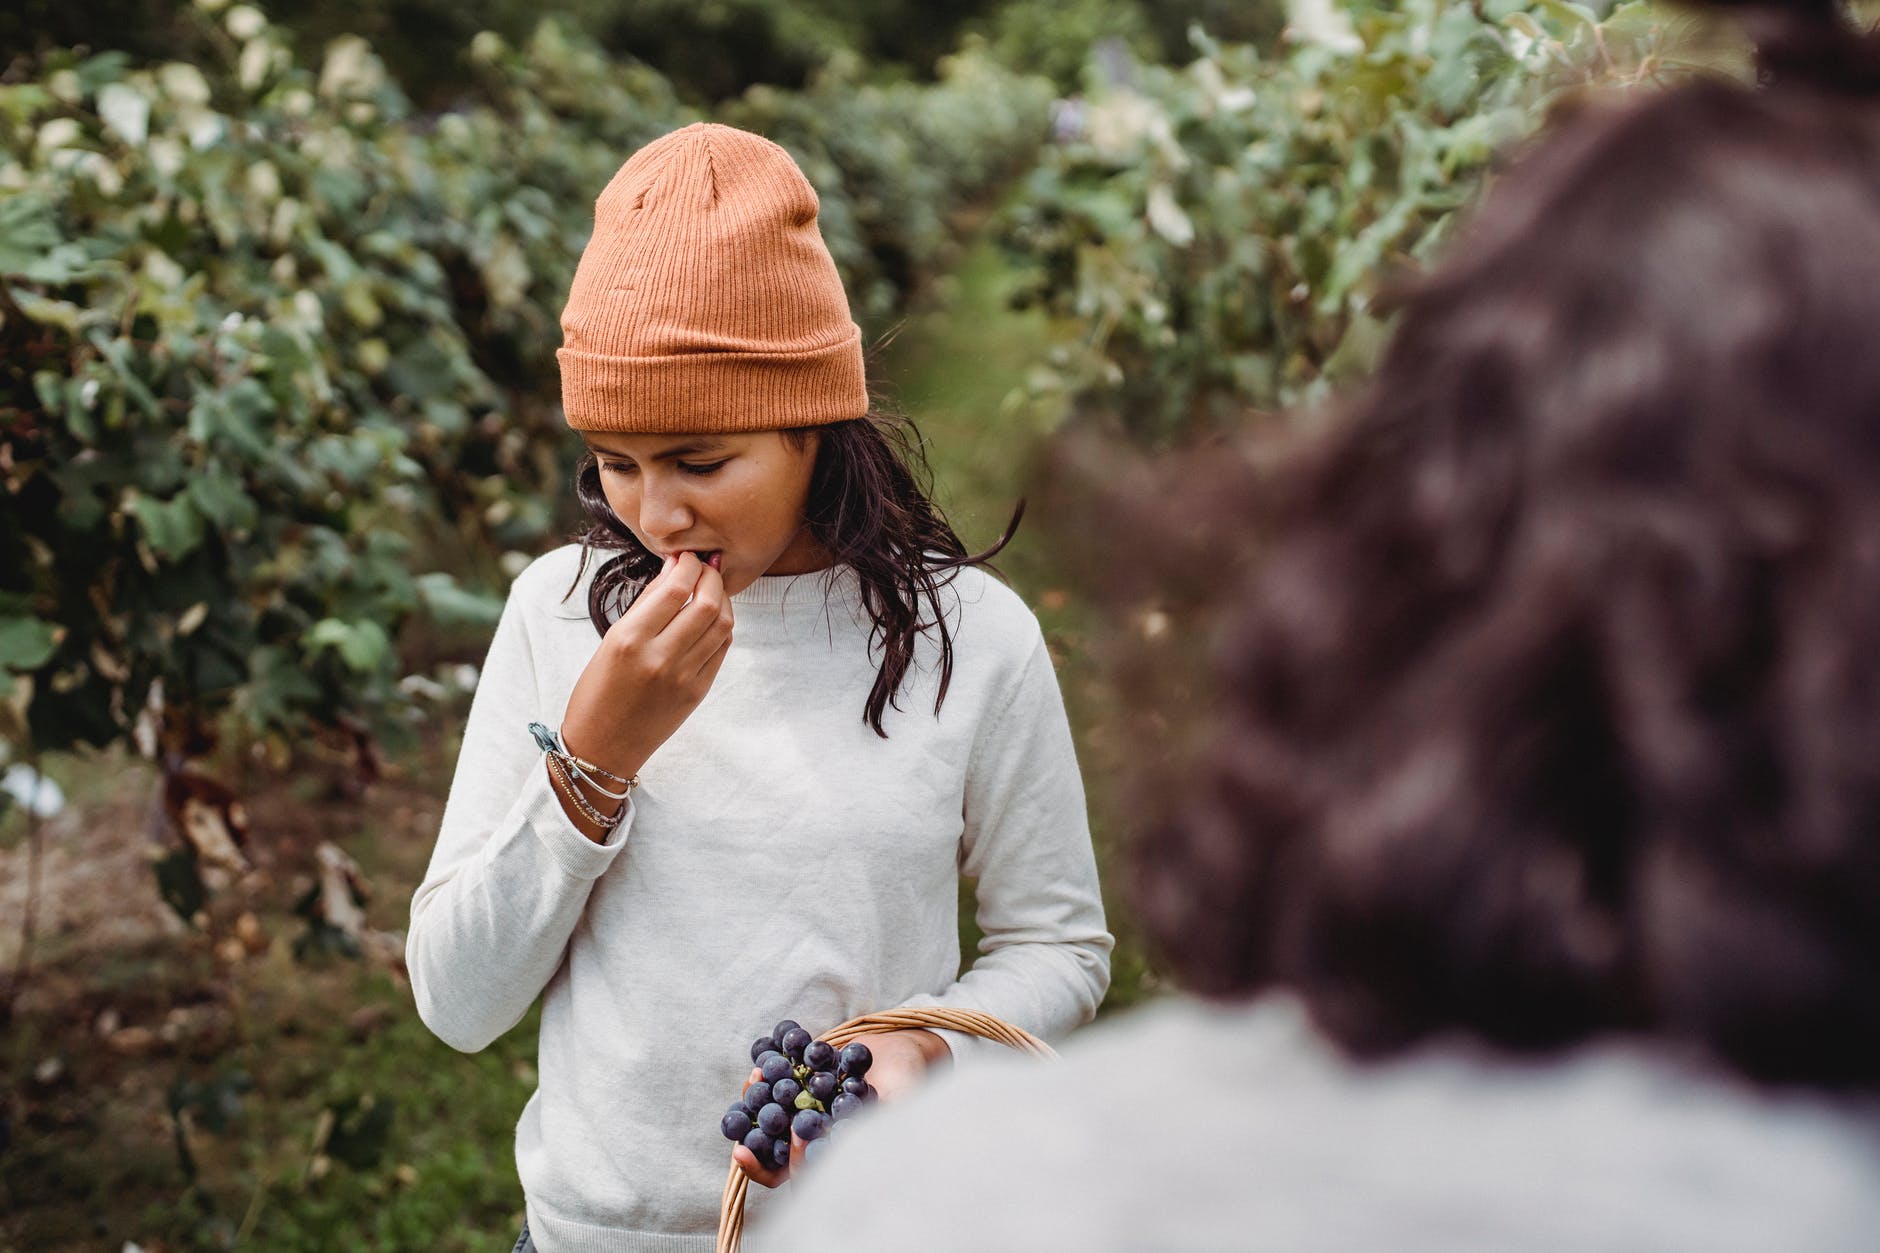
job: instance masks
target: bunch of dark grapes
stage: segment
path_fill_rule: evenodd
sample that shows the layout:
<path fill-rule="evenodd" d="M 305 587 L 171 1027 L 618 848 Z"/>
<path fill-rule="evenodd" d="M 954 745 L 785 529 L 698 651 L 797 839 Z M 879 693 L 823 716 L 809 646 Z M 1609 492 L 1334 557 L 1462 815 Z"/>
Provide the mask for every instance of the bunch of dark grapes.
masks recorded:
<path fill-rule="evenodd" d="M 761 1165 L 781 1169 L 790 1162 L 792 1132 L 806 1143 L 805 1157 L 812 1161 L 822 1152 L 833 1124 L 847 1119 L 877 1095 L 864 1078 L 873 1061 L 868 1047 L 856 1042 L 837 1050 L 827 1042 L 815 1039 L 792 1019 L 779 1022 L 771 1035 L 755 1040 L 750 1051 L 761 1077 L 750 1085 L 741 1101 L 731 1106 L 720 1123 L 725 1138 L 748 1147 Z"/>

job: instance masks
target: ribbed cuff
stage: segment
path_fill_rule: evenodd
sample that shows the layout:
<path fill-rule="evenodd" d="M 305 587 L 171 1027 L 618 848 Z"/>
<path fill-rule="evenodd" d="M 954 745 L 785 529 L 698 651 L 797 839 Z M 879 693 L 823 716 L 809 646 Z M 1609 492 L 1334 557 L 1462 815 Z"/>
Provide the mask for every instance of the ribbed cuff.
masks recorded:
<path fill-rule="evenodd" d="M 605 843 L 596 844 L 576 827 L 563 808 L 560 796 L 543 766 L 533 771 L 524 800 L 524 820 L 566 873 L 577 879 L 592 880 L 603 874 L 624 845 L 634 816 L 632 799 L 627 800 L 621 822 L 609 833 Z"/>
<path fill-rule="evenodd" d="M 803 353 L 695 352 L 655 357 L 610 356 L 563 348 L 558 351 L 564 412 L 569 425 L 577 430 L 655 433 L 746 432 L 824 425 L 865 416 L 869 406 L 859 328 L 852 324 L 845 339 Z"/>

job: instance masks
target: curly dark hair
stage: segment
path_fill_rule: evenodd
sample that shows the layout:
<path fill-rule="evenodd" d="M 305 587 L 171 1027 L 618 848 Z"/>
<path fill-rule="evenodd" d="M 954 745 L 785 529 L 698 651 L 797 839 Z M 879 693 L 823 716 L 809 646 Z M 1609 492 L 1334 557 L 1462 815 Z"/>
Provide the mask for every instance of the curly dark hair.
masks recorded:
<path fill-rule="evenodd" d="M 961 567 L 986 564 L 1009 543 L 1024 513 L 1021 500 L 1001 537 L 987 550 L 971 554 L 931 498 L 931 473 L 917 427 L 905 417 L 875 408 L 862 418 L 811 428 L 792 428 L 779 432 L 800 450 L 814 431 L 820 436 L 806 510 L 809 530 L 834 560 L 829 577 L 843 565 L 855 569 L 865 606 L 873 622 L 870 644 L 882 659 L 862 717 L 884 739 L 887 708 L 899 709 L 898 695 L 912 664 L 917 641 L 928 634 L 938 640 L 940 675 L 934 706 L 937 714 L 946 697 L 953 669 L 953 644 L 940 592 Z M 588 596 L 589 617 L 603 636 L 660 568 L 660 559 L 645 548 L 607 503 L 596 457 L 584 453 L 576 471 L 576 497 L 589 518 L 576 585 L 596 550 L 615 553 L 597 568 Z"/>
<path fill-rule="evenodd" d="M 1586 108 L 1548 135 L 1493 187 L 1444 263 L 1406 296 L 1395 335 L 1369 387 L 1222 515 L 1258 512 L 1255 572 L 1228 592 L 1215 674 L 1220 711 L 1198 760 L 1159 794 L 1179 798 L 1136 841 L 1132 879 L 1139 920 L 1190 987 L 1221 995 L 1283 984 L 1304 996 L 1323 1029 L 1357 1055 L 1380 1055 L 1456 1029 L 1512 1051 L 1550 1051 L 1610 1031 L 1684 1042 L 1761 1081 L 1880 1087 L 1880 54 L 1826 3 L 1765 7 L 1757 14 L 1764 87 L 1703 80 L 1620 107 Z M 1148 524 L 1169 507 L 1143 502 Z"/>

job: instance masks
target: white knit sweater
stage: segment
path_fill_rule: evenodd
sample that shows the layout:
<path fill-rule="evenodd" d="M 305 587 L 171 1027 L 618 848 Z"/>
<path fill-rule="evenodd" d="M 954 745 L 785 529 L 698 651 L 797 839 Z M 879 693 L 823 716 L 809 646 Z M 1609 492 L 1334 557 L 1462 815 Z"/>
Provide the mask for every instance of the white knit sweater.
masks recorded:
<path fill-rule="evenodd" d="M 766 578 L 734 597 L 734 642 L 710 693 L 675 735 L 643 767 L 629 817 L 603 846 L 585 839 L 565 817 L 526 726 L 532 719 L 559 726 L 571 689 L 600 641 L 585 612 L 591 566 L 570 597 L 581 550 L 571 545 L 539 559 L 516 580 L 483 669 L 433 859 L 413 902 L 407 954 L 417 1006 L 428 1027 L 459 1050 L 478 1051 L 507 1030 L 542 996 L 538 1089 L 522 1112 L 515 1146 L 532 1235 L 541 1250 L 709 1250 L 730 1149 L 716 1127 L 749 1070 L 749 1044 L 785 1016 L 818 1031 L 864 1011 L 936 1003 L 981 1009 L 1051 1038 L 1089 1020 L 1107 988 L 1109 949 L 1079 775 L 1051 662 L 1034 617 L 1008 588 L 975 569 L 959 573 L 948 594 L 956 662 L 946 701 L 936 717 L 937 649 L 923 642 L 916 671 L 878 737 L 862 718 L 876 670 L 855 572 Z M 982 952 L 962 975 L 955 918 L 960 874 L 976 878 Z M 763 1245 L 764 1189 L 751 1190 L 751 1248 Z M 950 1035 L 957 1058 L 969 1064 L 982 1047 Z"/>

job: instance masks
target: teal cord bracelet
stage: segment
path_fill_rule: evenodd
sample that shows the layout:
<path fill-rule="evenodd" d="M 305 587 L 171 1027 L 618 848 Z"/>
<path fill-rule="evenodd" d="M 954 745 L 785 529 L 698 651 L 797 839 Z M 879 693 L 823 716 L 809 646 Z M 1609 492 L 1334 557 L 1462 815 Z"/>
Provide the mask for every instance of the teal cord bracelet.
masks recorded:
<path fill-rule="evenodd" d="M 581 795 L 574 781 L 579 780 L 607 799 L 626 803 L 639 783 L 638 777 L 622 777 L 566 751 L 557 731 L 539 722 L 530 722 L 527 728 L 537 744 L 548 757 L 559 780 L 566 784 L 565 792 L 587 818 L 598 826 L 610 828 L 621 821 L 625 811 L 625 806 L 610 819 L 602 814 Z M 621 792 L 614 792 L 597 780 L 596 775 L 625 786 Z"/>

